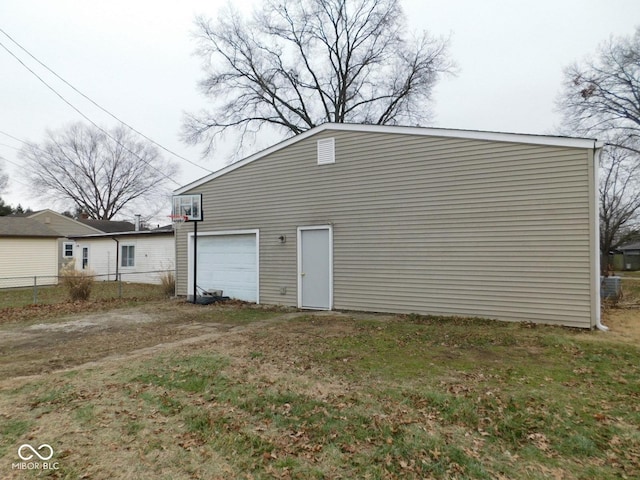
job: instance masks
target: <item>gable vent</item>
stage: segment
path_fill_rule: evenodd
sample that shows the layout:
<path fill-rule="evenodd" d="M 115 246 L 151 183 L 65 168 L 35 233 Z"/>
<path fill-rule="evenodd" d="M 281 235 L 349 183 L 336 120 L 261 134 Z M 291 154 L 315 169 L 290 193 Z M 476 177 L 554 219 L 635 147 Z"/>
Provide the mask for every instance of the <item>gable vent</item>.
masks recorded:
<path fill-rule="evenodd" d="M 328 138 L 326 139 L 322 139 L 317 141 L 317 165 L 331 164 L 335 163 L 335 143 L 334 138 Z"/>

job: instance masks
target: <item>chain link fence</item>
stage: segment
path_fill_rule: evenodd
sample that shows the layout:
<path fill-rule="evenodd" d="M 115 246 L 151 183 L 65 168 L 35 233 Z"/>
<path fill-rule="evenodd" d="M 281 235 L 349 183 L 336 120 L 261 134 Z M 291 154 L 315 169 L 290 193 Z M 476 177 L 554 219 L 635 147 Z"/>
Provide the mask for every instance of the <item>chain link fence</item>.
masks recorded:
<path fill-rule="evenodd" d="M 122 298 L 164 298 L 175 295 L 175 270 L 156 270 L 141 272 L 126 272 L 106 275 L 86 275 L 93 280 L 89 300 L 98 300 Z M 36 304 L 52 304 L 70 301 L 69 293 L 63 284 L 63 275 L 41 276 L 0 277 L 0 308 L 19 307 Z"/>
<path fill-rule="evenodd" d="M 635 271 L 633 276 L 628 273 L 620 277 L 621 283 L 621 295 L 615 302 L 618 306 L 628 308 L 640 308 L 640 276 L 635 276 Z"/>

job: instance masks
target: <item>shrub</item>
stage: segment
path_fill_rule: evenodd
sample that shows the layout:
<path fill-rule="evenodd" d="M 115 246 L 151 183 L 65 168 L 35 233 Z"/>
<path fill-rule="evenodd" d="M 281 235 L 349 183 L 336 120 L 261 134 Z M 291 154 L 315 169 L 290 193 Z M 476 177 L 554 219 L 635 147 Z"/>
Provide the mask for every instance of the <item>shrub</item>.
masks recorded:
<path fill-rule="evenodd" d="M 89 299 L 94 282 L 91 272 L 83 270 L 76 270 L 73 261 L 63 267 L 60 272 L 60 277 L 62 285 L 67 291 L 71 300 L 74 301 L 86 301 Z"/>
<path fill-rule="evenodd" d="M 166 296 L 171 297 L 175 295 L 175 276 L 173 272 L 164 272 L 160 277 L 162 289 L 163 292 Z"/>

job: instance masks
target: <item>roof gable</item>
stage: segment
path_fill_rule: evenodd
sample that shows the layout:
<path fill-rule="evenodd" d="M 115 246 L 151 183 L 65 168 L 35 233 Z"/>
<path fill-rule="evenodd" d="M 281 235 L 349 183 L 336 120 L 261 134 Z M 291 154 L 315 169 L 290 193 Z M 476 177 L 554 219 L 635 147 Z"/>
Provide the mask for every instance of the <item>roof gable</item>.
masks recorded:
<path fill-rule="evenodd" d="M 0 216 L 0 237 L 31 237 L 54 238 L 58 238 L 64 236 L 43 224 L 33 219 L 26 217 L 4 216 Z"/>
<path fill-rule="evenodd" d="M 174 191 L 175 195 L 185 193 L 216 178 L 273 153 L 279 151 L 324 131 L 338 131 L 372 133 L 383 133 L 403 135 L 411 135 L 480 140 L 497 142 L 520 143 L 536 145 L 553 146 L 576 148 L 596 148 L 600 146 L 595 139 L 553 136 L 547 135 L 524 134 L 436 128 L 397 126 L 335 123 L 326 123 L 288 139 L 199 179 Z"/>
<path fill-rule="evenodd" d="M 51 228 L 60 234 L 65 236 L 77 234 L 101 233 L 101 230 L 89 225 L 81 223 L 80 221 L 76 220 L 49 209 L 43 209 L 27 216 Z"/>

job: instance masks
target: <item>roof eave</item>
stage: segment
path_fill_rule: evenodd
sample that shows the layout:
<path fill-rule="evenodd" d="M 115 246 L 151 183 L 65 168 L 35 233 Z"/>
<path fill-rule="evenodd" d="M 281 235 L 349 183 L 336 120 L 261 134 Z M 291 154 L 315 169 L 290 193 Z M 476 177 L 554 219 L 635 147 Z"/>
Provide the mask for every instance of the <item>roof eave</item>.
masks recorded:
<path fill-rule="evenodd" d="M 66 238 L 62 235 L 48 235 L 26 234 L 0 234 L 0 238 L 30 238 L 51 239 Z"/>
<path fill-rule="evenodd" d="M 108 238 L 125 236 L 142 235 L 173 235 L 175 231 L 171 230 L 163 230 L 159 231 L 153 230 L 145 230 L 141 231 L 134 231 L 118 232 L 93 234 L 77 235 L 68 236 L 67 238 L 73 239 L 86 238 L 86 239 L 93 238 Z"/>

